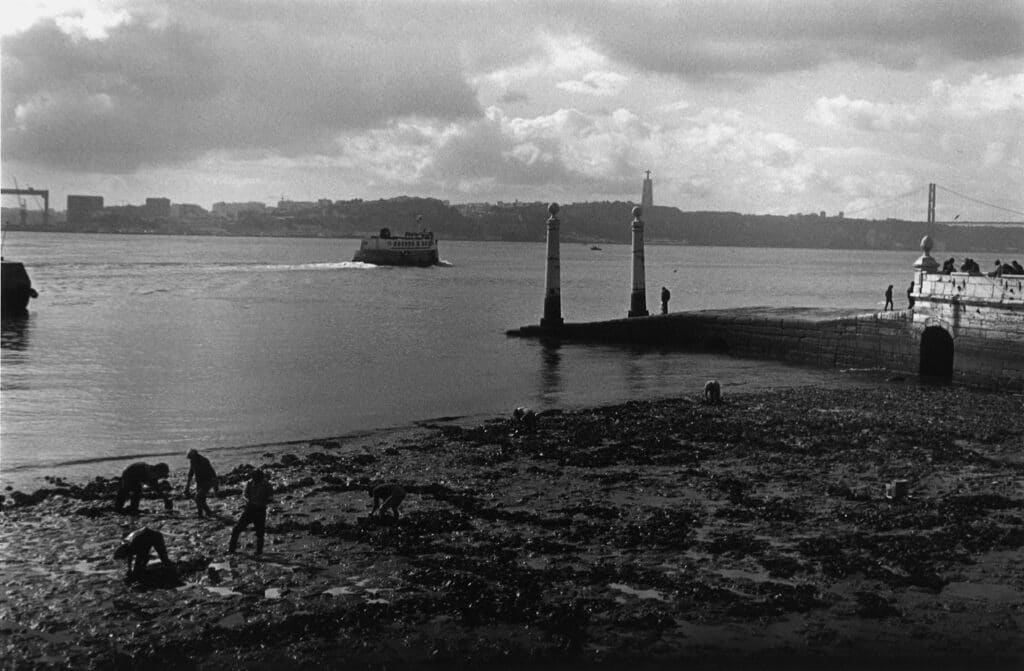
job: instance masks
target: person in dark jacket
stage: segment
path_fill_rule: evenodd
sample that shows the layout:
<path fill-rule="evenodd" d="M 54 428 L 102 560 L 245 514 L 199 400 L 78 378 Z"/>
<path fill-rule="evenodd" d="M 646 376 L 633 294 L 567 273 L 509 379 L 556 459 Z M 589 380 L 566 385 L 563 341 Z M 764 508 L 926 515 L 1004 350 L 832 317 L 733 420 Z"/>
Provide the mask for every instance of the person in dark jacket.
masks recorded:
<path fill-rule="evenodd" d="M 195 500 L 198 517 L 201 518 L 205 515 L 214 515 L 207 503 L 207 496 L 211 489 L 219 496 L 219 487 L 216 473 L 210 461 L 194 449 L 190 449 L 186 455 L 190 463 L 190 466 L 183 495 L 188 496 L 191 482 L 194 475 L 196 482 L 196 491 Z"/>
<path fill-rule="evenodd" d="M 893 286 L 889 285 L 885 292 L 885 305 L 883 309 L 884 311 L 894 309 L 893 298 Z"/>
<path fill-rule="evenodd" d="M 661 290 L 661 314 L 668 314 L 668 307 L 669 301 L 671 297 L 671 292 L 667 288 L 663 286 Z"/>
<path fill-rule="evenodd" d="M 114 553 L 114 558 L 118 560 L 126 560 L 128 568 L 125 580 L 129 582 L 142 580 L 144 576 L 146 565 L 150 558 L 150 551 L 155 550 L 162 563 L 168 567 L 173 566 L 168 555 L 163 535 L 158 531 L 146 527 L 142 527 L 128 534 Z"/>
<path fill-rule="evenodd" d="M 915 282 L 911 281 L 906 293 L 908 301 L 908 309 L 913 309 L 915 302 L 913 295 L 914 287 L 914 283 Z"/>
<path fill-rule="evenodd" d="M 166 509 L 170 509 L 173 505 L 167 492 L 168 486 L 166 482 L 162 482 L 169 476 L 169 467 L 165 462 L 152 465 L 143 462 L 137 462 L 129 466 L 122 472 L 120 484 L 115 505 L 115 510 L 132 514 L 139 514 L 138 504 L 142 496 L 144 484 L 163 498 Z M 123 505 L 130 497 L 130 505 L 126 510 Z"/>
<path fill-rule="evenodd" d="M 272 502 L 273 494 L 273 487 L 261 470 L 256 469 L 244 489 L 245 506 L 241 515 L 233 528 L 229 544 L 229 553 L 235 553 L 240 533 L 252 523 L 256 536 L 256 556 L 261 555 L 263 550 L 267 507 Z"/>

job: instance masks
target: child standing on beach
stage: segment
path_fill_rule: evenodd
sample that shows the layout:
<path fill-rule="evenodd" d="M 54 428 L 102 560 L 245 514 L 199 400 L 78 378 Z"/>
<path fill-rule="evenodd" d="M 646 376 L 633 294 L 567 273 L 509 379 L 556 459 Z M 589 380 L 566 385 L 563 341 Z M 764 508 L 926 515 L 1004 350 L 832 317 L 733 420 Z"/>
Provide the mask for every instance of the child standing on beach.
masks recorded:
<path fill-rule="evenodd" d="M 245 507 L 240 517 L 232 530 L 228 553 L 235 553 L 239 535 L 251 523 L 256 534 L 256 556 L 261 555 L 263 550 L 267 508 L 272 500 L 273 488 L 261 470 L 256 469 L 244 488 Z"/>

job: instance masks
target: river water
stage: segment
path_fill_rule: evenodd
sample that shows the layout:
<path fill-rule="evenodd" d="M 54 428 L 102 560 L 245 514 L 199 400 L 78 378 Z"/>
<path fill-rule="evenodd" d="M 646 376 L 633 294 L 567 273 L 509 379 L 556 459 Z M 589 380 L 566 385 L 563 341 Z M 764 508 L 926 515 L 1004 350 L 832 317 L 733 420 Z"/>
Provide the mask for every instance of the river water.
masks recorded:
<path fill-rule="evenodd" d="M 505 330 L 538 322 L 543 308 L 544 244 L 440 241 L 447 267 L 389 268 L 351 263 L 358 239 L 240 238 L 11 233 L 5 241 L 5 257 L 24 262 L 39 293 L 26 320 L 4 322 L 0 371 L 0 485 L 29 489 L 48 474 L 79 478 L 115 474 L 139 456 L 181 463 L 188 448 L 209 451 L 220 463 L 245 446 L 338 436 L 439 417 L 505 414 L 518 405 L 565 408 L 699 392 L 706 378 L 721 378 L 725 392 L 783 385 L 832 383 L 844 373 L 708 355 L 577 345 L 550 348 L 535 341 L 506 337 Z M 897 307 L 903 307 L 916 253 L 898 252 L 646 246 L 647 309 L 656 313 L 662 285 L 672 290 L 671 311 L 766 305 L 882 309 L 884 287 L 893 284 Z M 598 252 L 586 244 L 561 244 L 562 309 L 566 322 L 624 317 L 630 307 L 630 246 L 605 244 Z"/>

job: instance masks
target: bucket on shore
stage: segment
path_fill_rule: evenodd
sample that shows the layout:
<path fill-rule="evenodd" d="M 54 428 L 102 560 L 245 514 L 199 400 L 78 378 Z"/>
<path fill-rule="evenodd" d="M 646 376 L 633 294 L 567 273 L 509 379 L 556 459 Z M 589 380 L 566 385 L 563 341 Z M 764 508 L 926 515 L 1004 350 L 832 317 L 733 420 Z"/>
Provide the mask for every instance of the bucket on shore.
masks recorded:
<path fill-rule="evenodd" d="M 899 500 L 905 498 L 909 492 L 909 481 L 905 479 L 895 479 L 885 485 L 885 497 L 892 500 Z"/>

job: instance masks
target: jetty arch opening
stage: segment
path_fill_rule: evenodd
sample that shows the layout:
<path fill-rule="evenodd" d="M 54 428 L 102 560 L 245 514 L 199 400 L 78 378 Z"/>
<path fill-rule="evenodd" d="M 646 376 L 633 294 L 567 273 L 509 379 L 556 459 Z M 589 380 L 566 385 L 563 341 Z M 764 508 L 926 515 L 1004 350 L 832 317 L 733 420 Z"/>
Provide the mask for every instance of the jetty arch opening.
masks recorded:
<path fill-rule="evenodd" d="M 954 340 L 945 329 L 937 326 L 931 326 L 924 329 L 921 336 L 919 372 L 919 376 L 936 379 L 951 380 L 953 376 L 954 346 Z"/>

